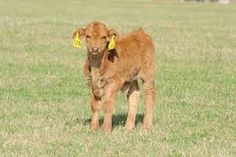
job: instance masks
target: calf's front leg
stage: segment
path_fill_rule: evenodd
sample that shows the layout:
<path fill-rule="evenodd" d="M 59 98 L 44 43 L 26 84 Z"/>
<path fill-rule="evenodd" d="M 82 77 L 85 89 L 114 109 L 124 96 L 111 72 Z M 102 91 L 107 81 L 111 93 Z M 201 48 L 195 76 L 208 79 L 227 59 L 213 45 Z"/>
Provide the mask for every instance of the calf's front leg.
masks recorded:
<path fill-rule="evenodd" d="M 104 118 L 103 127 L 106 132 L 111 132 L 112 128 L 112 114 L 115 103 L 115 101 L 120 85 L 119 83 L 114 83 L 110 85 L 106 88 L 106 91 L 103 104 Z"/>
<path fill-rule="evenodd" d="M 101 98 L 96 96 L 92 94 L 91 107 L 93 114 L 92 112 L 91 124 L 91 128 L 92 130 L 96 130 L 99 126 L 99 111 L 102 107 Z"/>
<path fill-rule="evenodd" d="M 137 80 L 130 83 L 130 85 L 129 90 L 127 95 L 128 101 L 128 114 L 126 122 L 126 127 L 128 130 L 132 130 L 135 126 L 135 122 L 137 110 L 138 104 L 140 93 L 140 92 Z"/>

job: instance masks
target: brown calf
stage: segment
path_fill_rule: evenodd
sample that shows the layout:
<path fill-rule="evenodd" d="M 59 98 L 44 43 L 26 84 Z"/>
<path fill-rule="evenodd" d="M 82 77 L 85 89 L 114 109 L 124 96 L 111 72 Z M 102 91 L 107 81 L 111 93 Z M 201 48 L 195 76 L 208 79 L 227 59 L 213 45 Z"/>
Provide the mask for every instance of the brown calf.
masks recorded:
<path fill-rule="evenodd" d="M 87 47 L 87 58 L 84 67 L 84 74 L 91 89 L 92 100 L 91 101 L 92 114 L 91 127 L 93 131 L 99 127 L 99 110 L 104 110 L 104 118 L 103 127 L 106 132 L 110 132 L 112 128 L 112 114 L 117 94 L 119 90 L 128 91 L 127 95 L 128 101 L 128 115 L 126 123 L 126 127 L 130 130 L 135 127 L 135 121 L 140 91 L 137 80 L 140 79 L 143 81 L 143 85 L 145 98 L 145 110 L 143 127 L 146 129 L 150 128 L 152 125 L 153 109 L 155 93 L 154 84 L 155 69 L 154 52 L 154 45 L 150 36 L 146 34 L 143 30 L 134 31 L 121 38 L 118 35 L 114 30 L 109 30 L 102 22 L 92 22 L 85 29 L 79 28 L 74 32 L 73 37 L 75 37 L 77 33 L 81 39 L 85 38 Z M 115 48 L 111 50 L 108 50 L 108 45 L 113 35 L 115 38 Z"/>

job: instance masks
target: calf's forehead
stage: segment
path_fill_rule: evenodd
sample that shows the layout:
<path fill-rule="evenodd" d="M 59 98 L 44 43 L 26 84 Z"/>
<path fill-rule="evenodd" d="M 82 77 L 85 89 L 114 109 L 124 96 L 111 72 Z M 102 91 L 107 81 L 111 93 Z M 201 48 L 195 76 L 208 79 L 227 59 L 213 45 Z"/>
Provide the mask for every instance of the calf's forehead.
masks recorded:
<path fill-rule="evenodd" d="M 87 26 L 86 29 L 86 34 L 89 34 L 91 36 L 106 36 L 108 32 L 108 30 L 107 28 L 104 24 L 100 23 L 99 23 L 95 22 L 97 23 L 92 23 Z"/>

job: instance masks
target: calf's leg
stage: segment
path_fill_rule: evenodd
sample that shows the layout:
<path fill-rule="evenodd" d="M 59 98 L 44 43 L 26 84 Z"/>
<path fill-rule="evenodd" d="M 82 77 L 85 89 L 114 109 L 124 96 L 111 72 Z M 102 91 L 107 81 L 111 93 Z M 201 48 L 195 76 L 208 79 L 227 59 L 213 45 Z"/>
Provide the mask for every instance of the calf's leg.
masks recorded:
<path fill-rule="evenodd" d="M 101 98 L 99 97 L 97 97 L 92 94 L 92 101 L 91 103 L 92 113 L 93 111 L 92 115 L 91 124 L 91 128 L 92 130 L 96 130 L 99 126 L 99 111 L 102 107 Z"/>
<path fill-rule="evenodd" d="M 111 93 L 110 96 L 105 99 L 103 104 L 104 118 L 103 127 L 106 132 L 111 132 L 112 126 L 112 114 L 115 103 L 116 93 Z"/>
<path fill-rule="evenodd" d="M 120 81 L 116 81 L 116 82 L 114 81 L 113 83 L 106 87 L 106 91 L 105 93 L 103 105 L 104 117 L 103 127 L 106 132 L 111 132 L 112 126 L 112 114 L 115 103 L 115 101 L 118 91 L 121 87 L 122 83 L 121 85 Z"/>
<path fill-rule="evenodd" d="M 129 90 L 127 95 L 128 101 L 128 114 L 126 122 L 126 128 L 129 130 L 133 129 L 135 126 L 135 122 L 137 110 L 138 104 L 140 94 L 139 85 L 138 87 L 138 82 L 137 80 L 130 83 L 130 85 Z"/>
<path fill-rule="evenodd" d="M 143 86 L 144 90 L 145 102 L 145 109 L 143 125 L 144 129 L 148 129 L 152 126 L 153 116 L 153 109 L 155 94 L 154 81 L 144 80 L 144 84 Z"/>

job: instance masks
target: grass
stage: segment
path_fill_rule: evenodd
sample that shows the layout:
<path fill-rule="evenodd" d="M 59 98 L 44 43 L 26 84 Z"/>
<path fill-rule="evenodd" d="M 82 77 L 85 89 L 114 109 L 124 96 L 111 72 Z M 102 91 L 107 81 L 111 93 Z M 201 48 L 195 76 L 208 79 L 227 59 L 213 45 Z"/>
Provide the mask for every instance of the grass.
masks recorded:
<path fill-rule="evenodd" d="M 171 156 L 175 157 L 182 156 L 236 156 L 236 35 L 235 4 L 226 5 L 194 3 L 178 3 L 162 2 L 147 0 L 104 1 L 53 0 L 49 1 L 43 0 L 39 1 L 27 0 L 20 2 L 15 0 L 0 1 L 0 129 L 0 156 L 127 156 Z M 117 101 L 113 122 L 113 130 L 111 134 L 105 134 L 101 129 L 94 133 L 89 130 L 89 123 L 91 114 L 90 107 L 90 98 L 88 89 L 82 75 L 82 68 L 85 58 L 85 48 L 79 50 L 72 47 L 71 35 L 75 28 L 84 26 L 92 20 L 101 20 L 122 34 L 141 27 L 151 34 L 158 49 L 156 55 L 157 64 L 156 75 L 157 92 L 154 115 L 154 127 L 147 134 L 141 128 L 143 113 L 143 99 L 140 103 L 137 118 L 137 127 L 131 132 L 126 131 L 124 127 L 127 107 L 125 97 L 121 95 Z"/>

